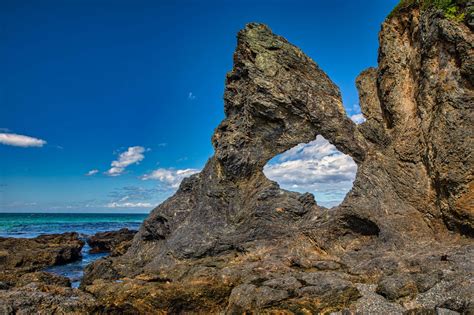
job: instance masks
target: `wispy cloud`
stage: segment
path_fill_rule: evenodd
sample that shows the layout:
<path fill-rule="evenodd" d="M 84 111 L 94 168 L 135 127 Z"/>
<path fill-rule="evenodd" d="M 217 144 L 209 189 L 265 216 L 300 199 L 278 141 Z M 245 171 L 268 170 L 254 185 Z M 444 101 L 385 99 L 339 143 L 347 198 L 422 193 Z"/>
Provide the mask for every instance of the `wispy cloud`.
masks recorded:
<path fill-rule="evenodd" d="M 0 133 L 0 143 L 6 145 L 21 147 L 40 147 L 44 146 L 47 142 L 44 140 L 28 136 L 11 133 Z"/>
<path fill-rule="evenodd" d="M 265 175 L 270 179 L 278 182 L 282 188 L 295 191 L 313 193 L 319 204 L 326 206 L 334 206 L 341 202 L 345 195 L 351 188 L 357 169 L 355 162 L 350 157 L 339 152 L 335 147 L 322 137 L 318 135 L 317 139 L 307 144 L 301 144 L 287 151 L 274 159 L 267 164 L 264 169 Z"/>
<path fill-rule="evenodd" d="M 111 202 L 106 205 L 106 208 L 152 208 L 154 205 L 150 203 L 146 202 Z"/>
<path fill-rule="evenodd" d="M 356 124 L 360 124 L 364 122 L 365 122 L 366 119 L 365 118 L 362 113 L 358 113 L 360 114 L 355 114 L 350 117 L 352 121 L 356 123 Z"/>
<path fill-rule="evenodd" d="M 199 172 L 200 170 L 191 168 L 185 169 L 160 168 L 159 168 L 146 175 L 142 176 L 142 180 L 156 180 L 160 182 L 167 187 L 171 189 L 175 189 L 179 187 L 180 184 L 183 179 Z"/>
<path fill-rule="evenodd" d="M 128 166 L 133 164 L 137 164 L 144 159 L 145 148 L 140 146 L 129 147 L 126 151 L 120 154 L 118 159 L 112 162 L 111 165 L 112 166 L 109 170 L 105 172 L 106 175 L 111 176 L 118 176 L 122 174 Z"/>
<path fill-rule="evenodd" d="M 98 173 L 100 171 L 96 169 L 93 169 L 91 170 L 84 175 L 88 176 L 92 176 Z"/>
<path fill-rule="evenodd" d="M 160 203 L 169 196 L 171 192 L 168 190 L 161 189 L 160 187 L 156 187 L 148 188 L 150 187 L 132 186 L 126 186 L 121 188 L 117 188 L 108 194 L 109 200 L 106 205 L 107 208 L 127 208 L 125 207 L 134 208 L 152 208 Z"/>
<path fill-rule="evenodd" d="M 117 201 L 121 202 L 126 200 L 131 201 L 129 200 L 138 201 L 149 201 L 153 199 L 157 196 L 160 191 L 157 187 L 149 188 L 134 186 L 126 186 L 121 188 L 118 188 L 108 194 L 112 199 L 111 201 Z"/>
<path fill-rule="evenodd" d="M 356 103 L 351 106 L 347 106 L 347 104 L 345 107 L 348 114 L 351 115 L 357 114 L 361 112 L 360 105 L 357 103 Z"/>
<path fill-rule="evenodd" d="M 188 95 L 188 100 L 195 100 L 196 98 L 196 96 L 191 92 L 189 92 Z"/>

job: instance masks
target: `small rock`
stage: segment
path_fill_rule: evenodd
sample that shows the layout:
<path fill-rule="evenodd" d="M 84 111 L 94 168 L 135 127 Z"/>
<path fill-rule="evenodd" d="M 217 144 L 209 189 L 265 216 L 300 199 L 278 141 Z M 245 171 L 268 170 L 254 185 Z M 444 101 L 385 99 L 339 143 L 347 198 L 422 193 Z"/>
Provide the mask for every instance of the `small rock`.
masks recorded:
<path fill-rule="evenodd" d="M 394 301 L 400 298 L 407 296 L 414 296 L 418 292 L 416 284 L 410 275 L 404 274 L 396 274 L 384 278 L 380 281 L 376 289 L 376 292 L 391 301 Z"/>
<path fill-rule="evenodd" d="M 69 278 L 62 276 L 46 272 L 32 272 L 34 273 L 29 273 L 22 275 L 16 283 L 16 286 L 19 287 L 27 285 L 31 283 L 40 283 L 48 285 L 52 285 L 66 287 L 71 287 L 71 283 Z"/>
<path fill-rule="evenodd" d="M 263 282 L 263 285 L 266 286 L 277 289 L 281 289 L 289 291 L 290 290 L 295 290 L 301 287 L 302 286 L 301 284 L 295 277 L 291 276 L 287 276 L 287 277 L 276 278 Z"/>

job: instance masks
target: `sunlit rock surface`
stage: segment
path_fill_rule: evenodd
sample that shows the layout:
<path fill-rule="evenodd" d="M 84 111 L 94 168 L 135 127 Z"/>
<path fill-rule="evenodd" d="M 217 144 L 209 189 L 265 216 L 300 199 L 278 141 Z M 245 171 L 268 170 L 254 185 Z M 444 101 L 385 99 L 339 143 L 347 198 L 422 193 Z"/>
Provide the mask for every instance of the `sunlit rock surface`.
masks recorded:
<path fill-rule="evenodd" d="M 99 260 L 87 268 L 82 288 L 96 299 L 97 312 L 121 313 L 232 313 L 255 312 L 320 313 L 348 310 L 369 313 L 433 312 L 439 308 L 468 314 L 473 312 L 473 185 L 473 42 L 472 31 L 464 24 L 446 19 L 437 10 L 424 10 L 414 6 L 399 11 L 384 22 L 380 35 L 379 66 L 362 73 L 357 79 L 361 108 L 366 121 L 357 125 L 346 115 L 338 88 L 318 66 L 300 50 L 262 24 L 249 24 L 239 33 L 232 71 L 227 74 L 224 102 L 226 117 L 217 128 L 212 138 L 215 154 L 201 172 L 184 180 L 176 194 L 155 209 L 141 227 L 128 251 L 121 256 Z M 318 206 L 312 195 L 286 191 L 264 176 L 263 169 L 269 160 L 301 143 L 313 142 L 319 134 L 353 160 L 358 168 L 353 187 L 340 206 L 329 210 Z"/>

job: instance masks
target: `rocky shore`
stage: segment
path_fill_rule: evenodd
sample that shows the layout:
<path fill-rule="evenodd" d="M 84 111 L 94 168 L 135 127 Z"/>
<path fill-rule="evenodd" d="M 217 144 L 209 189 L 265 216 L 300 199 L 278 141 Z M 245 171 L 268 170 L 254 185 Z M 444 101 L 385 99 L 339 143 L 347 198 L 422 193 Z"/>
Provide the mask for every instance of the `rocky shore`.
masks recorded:
<path fill-rule="evenodd" d="M 474 208 L 473 204 L 474 92 L 474 37 L 471 28 L 462 21 L 450 19 L 439 8 L 421 5 L 419 1 L 406 1 L 383 22 L 379 38 L 378 67 L 364 70 L 356 80 L 365 122 L 357 126 L 346 115 L 338 88 L 313 60 L 281 36 L 276 35 L 264 24 L 250 23 L 238 34 L 233 69 L 227 75 L 224 96 L 225 117 L 211 138 L 215 152 L 201 172 L 184 180 L 176 194 L 155 208 L 132 239 L 131 233 L 116 234 L 104 234 L 91 241 L 99 249 L 115 247 L 115 254 L 97 261 L 87 267 L 80 290 L 58 285 L 59 280 L 38 274 L 18 283 L 34 283 L 0 292 L 0 313 L 149 314 L 261 314 L 474 314 Z M 357 162 L 358 170 L 354 185 L 340 206 L 330 209 L 320 207 L 312 195 L 285 191 L 264 176 L 263 167 L 273 157 L 299 144 L 314 140 L 319 134 Z M 37 264 L 0 248 L 0 261 L 13 270 Z M 35 285 L 35 278 L 46 279 Z M 46 262 L 64 261 L 50 258 Z"/>
<path fill-rule="evenodd" d="M 83 293 L 76 289 L 72 289 L 70 280 L 65 277 L 42 271 L 47 267 L 66 264 L 81 259 L 81 251 L 85 243 L 79 237 L 78 233 L 66 233 L 60 234 L 42 235 L 32 239 L 18 238 L 0 238 L 0 314 L 33 314 L 44 311 L 49 314 L 75 312 L 79 310 L 91 310 L 83 305 L 88 305 L 88 300 L 94 300 L 88 295 Z"/>
<path fill-rule="evenodd" d="M 77 289 L 71 288 L 71 281 L 66 277 L 43 271 L 45 268 L 72 263 L 82 258 L 81 252 L 85 243 L 80 237 L 78 233 L 72 233 L 41 235 L 35 238 L 0 238 L 0 302 L 0 314 L 14 314 L 18 313 L 27 314 L 42 312 L 49 314 L 78 313 L 85 313 L 94 312 L 97 308 L 94 297 Z M 118 256 L 125 252 L 130 245 L 131 240 L 137 231 L 129 230 L 125 228 L 117 231 L 101 232 L 86 238 L 92 252 L 106 252 L 113 256 Z"/>
<path fill-rule="evenodd" d="M 112 256 L 118 256 L 124 254 L 130 246 L 134 236 L 137 232 L 137 231 L 126 229 L 128 228 L 124 228 L 117 231 L 100 232 L 92 236 L 87 238 L 87 243 L 90 247 L 90 253 L 108 252 Z"/>
<path fill-rule="evenodd" d="M 84 243 L 79 237 L 78 233 L 65 233 L 63 234 L 42 235 L 32 239 L 16 238 L 0 238 L 0 282 L 2 282 L 4 287 L 15 286 L 27 282 L 27 278 L 33 282 L 37 281 L 54 282 L 68 284 L 64 279 L 37 272 L 47 267 L 65 264 L 81 259 L 81 253 Z"/>

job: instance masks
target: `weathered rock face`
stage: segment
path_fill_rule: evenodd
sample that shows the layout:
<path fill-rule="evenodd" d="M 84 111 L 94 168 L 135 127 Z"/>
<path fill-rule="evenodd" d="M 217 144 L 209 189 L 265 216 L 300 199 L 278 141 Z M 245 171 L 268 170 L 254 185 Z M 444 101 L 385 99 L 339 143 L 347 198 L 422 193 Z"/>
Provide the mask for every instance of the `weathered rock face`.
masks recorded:
<path fill-rule="evenodd" d="M 70 288 L 71 284 L 68 278 L 39 270 L 52 266 L 73 262 L 81 258 L 81 250 L 84 244 L 77 233 L 66 233 L 60 234 L 42 235 L 33 239 L 10 238 L 0 238 L 0 314 L 88 314 L 95 309 L 95 299 L 89 294 Z"/>
<path fill-rule="evenodd" d="M 6 291 L 0 289 L 0 314 L 10 315 L 21 314 L 92 314 L 96 313 L 97 308 L 95 304 L 95 300 L 92 296 L 77 289 L 72 289 L 67 287 L 37 283 L 31 283 L 19 288 L 17 288 Z"/>
<path fill-rule="evenodd" d="M 128 228 L 124 228 L 117 231 L 100 232 L 86 239 L 87 244 L 91 247 L 90 251 L 91 253 L 108 252 L 113 256 L 116 256 L 124 254 L 130 246 L 133 238 L 137 231 L 126 229 Z"/>
<path fill-rule="evenodd" d="M 357 80 L 360 96 L 360 105 L 367 122 L 358 127 L 370 144 L 369 158 L 362 166 L 353 191 L 345 204 L 359 212 L 362 208 L 368 216 L 381 218 L 380 224 L 393 225 L 393 220 L 387 220 L 384 212 L 401 215 L 390 217 L 402 221 L 401 227 L 411 227 L 425 234 L 429 233 L 428 228 L 439 234 L 445 224 L 450 229 L 472 236 L 474 231 L 473 160 L 472 156 L 474 112 L 473 76 L 474 57 L 473 48 L 474 36 L 467 26 L 444 19 L 437 10 L 420 14 L 418 8 L 396 15 L 384 23 L 380 35 L 379 67 L 362 72 Z M 382 193 L 376 191 L 372 199 L 369 193 L 379 188 L 384 188 L 384 198 L 380 198 Z M 379 199 L 379 207 L 374 207 L 377 203 L 374 199 Z M 363 202 L 369 207 L 360 207 Z"/>
<path fill-rule="evenodd" d="M 248 310 L 301 312 L 325 312 L 347 309 L 376 313 L 389 309 L 398 312 L 414 309 L 433 310 L 438 307 L 464 312 L 473 311 L 473 288 L 466 279 L 472 278 L 473 244 L 473 158 L 473 34 L 464 24 L 448 20 L 435 10 L 420 11 L 417 5 L 390 17 L 382 26 L 378 68 L 364 71 L 357 80 L 362 111 L 368 121 L 356 126 L 345 114 L 338 89 L 317 65 L 298 49 L 260 24 L 250 24 L 239 33 L 233 69 L 227 76 L 224 98 L 226 118 L 217 128 L 212 139 L 216 151 L 201 173 L 184 180 L 176 194 L 154 210 L 142 226 L 127 254 L 119 257 L 103 259 L 88 267 L 83 284 L 84 289 L 94 295 L 105 309 L 141 313 L 164 311 L 175 313 L 191 311 L 240 313 Z M 319 207 L 311 195 L 284 191 L 264 176 L 262 168 L 270 158 L 302 142 L 310 141 L 320 134 L 355 160 L 359 168 L 353 188 L 340 206 L 329 210 Z"/>
<path fill-rule="evenodd" d="M 66 233 L 60 234 L 42 235 L 32 239 L 12 238 L 0 238 L 0 281 L 7 282 L 13 284 L 17 281 L 19 277 L 26 273 L 37 271 L 50 266 L 64 264 L 75 261 L 81 258 L 81 252 L 84 242 L 80 240 L 77 233 Z"/>

